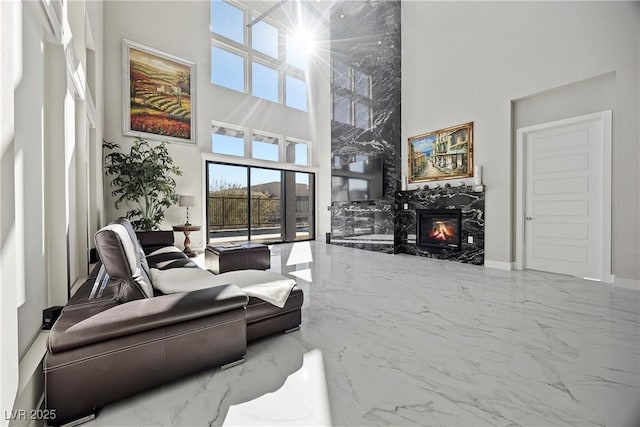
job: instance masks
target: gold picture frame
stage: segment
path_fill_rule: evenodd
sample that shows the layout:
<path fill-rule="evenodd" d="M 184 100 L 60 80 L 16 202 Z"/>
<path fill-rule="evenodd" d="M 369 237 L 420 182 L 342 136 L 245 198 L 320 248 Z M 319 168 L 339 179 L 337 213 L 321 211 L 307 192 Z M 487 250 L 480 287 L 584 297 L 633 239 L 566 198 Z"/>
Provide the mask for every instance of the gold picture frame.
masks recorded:
<path fill-rule="evenodd" d="M 195 94 L 194 90 L 195 74 L 195 65 L 191 62 L 143 45 L 123 39 L 123 106 L 124 136 L 138 136 L 175 142 L 183 142 L 195 144 Z"/>
<path fill-rule="evenodd" d="M 415 136 L 408 139 L 409 147 L 408 153 L 409 179 L 410 183 L 472 177 L 473 173 L 473 122 L 467 123 Z"/>

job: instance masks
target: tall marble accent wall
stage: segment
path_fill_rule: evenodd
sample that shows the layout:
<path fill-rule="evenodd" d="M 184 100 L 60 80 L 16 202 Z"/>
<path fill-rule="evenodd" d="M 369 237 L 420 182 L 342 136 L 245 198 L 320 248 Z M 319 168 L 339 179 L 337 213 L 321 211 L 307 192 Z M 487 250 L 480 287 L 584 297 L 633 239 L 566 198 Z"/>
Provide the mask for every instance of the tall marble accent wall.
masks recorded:
<path fill-rule="evenodd" d="M 396 230 L 396 253 L 405 253 L 432 258 L 454 260 L 459 262 L 484 265 L 485 198 L 484 191 L 474 191 L 474 187 L 468 186 L 456 187 L 423 188 L 416 190 L 398 192 L 398 201 L 401 208 L 397 211 L 395 224 Z M 462 209 L 462 247 L 460 251 L 443 250 L 443 251 L 421 248 L 416 245 L 416 209 Z M 474 242 L 469 242 L 469 236 Z"/>
<path fill-rule="evenodd" d="M 401 30 L 400 1 L 338 1 L 331 8 L 331 52 L 333 108 L 331 153 L 333 166 L 338 167 L 366 158 L 382 158 L 383 172 L 382 197 L 376 196 L 374 200 L 345 200 L 332 194 L 331 218 L 332 228 L 332 243 L 392 253 L 394 249 L 394 238 L 395 196 L 400 187 L 401 135 Z"/>

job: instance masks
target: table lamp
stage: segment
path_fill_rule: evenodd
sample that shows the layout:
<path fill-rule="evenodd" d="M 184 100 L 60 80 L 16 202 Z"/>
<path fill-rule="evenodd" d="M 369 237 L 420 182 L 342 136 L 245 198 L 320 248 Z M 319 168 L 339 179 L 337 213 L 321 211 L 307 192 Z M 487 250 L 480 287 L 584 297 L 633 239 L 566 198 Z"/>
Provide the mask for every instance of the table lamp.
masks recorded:
<path fill-rule="evenodd" d="M 179 206 L 182 207 L 186 207 L 186 221 L 184 225 L 186 226 L 190 226 L 191 225 L 189 221 L 189 207 L 195 205 L 195 201 L 193 196 L 190 196 L 183 195 L 179 196 Z"/>

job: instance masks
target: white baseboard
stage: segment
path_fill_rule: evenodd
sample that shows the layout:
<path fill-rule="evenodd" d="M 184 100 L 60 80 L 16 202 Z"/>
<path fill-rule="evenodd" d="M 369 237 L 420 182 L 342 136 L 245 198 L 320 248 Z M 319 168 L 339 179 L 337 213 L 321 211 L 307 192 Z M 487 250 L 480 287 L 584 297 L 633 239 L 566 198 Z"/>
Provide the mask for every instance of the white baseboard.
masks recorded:
<path fill-rule="evenodd" d="M 604 274 L 602 280 L 600 280 L 604 283 L 608 284 L 613 285 L 615 277 L 613 274 Z"/>
<path fill-rule="evenodd" d="M 640 280 L 634 279 L 629 279 L 616 276 L 614 276 L 613 285 L 613 286 L 617 287 L 631 290 L 640 291 Z"/>
<path fill-rule="evenodd" d="M 485 260 L 484 263 L 484 267 L 489 268 L 507 271 L 509 271 L 513 270 L 513 263 L 509 262 L 504 262 L 489 260 Z"/>

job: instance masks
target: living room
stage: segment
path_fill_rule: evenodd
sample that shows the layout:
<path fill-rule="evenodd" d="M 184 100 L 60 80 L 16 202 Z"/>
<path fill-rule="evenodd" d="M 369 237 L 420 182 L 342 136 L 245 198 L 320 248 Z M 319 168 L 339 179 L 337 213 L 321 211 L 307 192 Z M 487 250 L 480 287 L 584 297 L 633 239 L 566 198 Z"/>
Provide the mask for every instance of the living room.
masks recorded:
<path fill-rule="evenodd" d="M 190 234 L 191 246 L 201 257 L 213 234 L 207 198 L 220 166 L 238 166 L 251 181 L 253 169 L 280 170 L 306 177 L 313 194 L 305 224 L 286 236 L 286 224 L 270 244 L 272 269 L 295 277 L 305 294 L 300 331 L 249 345 L 246 364 L 220 372 L 212 371 L 105 408 L 93 423 L 106 425 L 239 423 L 252 412 L 277 408 L 289 399 L 299 402 L 305 390 L 294 386 L 304 371 L 317 380 L 310 394 L 321 424 L 422 424 L 631 425 L 640 390 L 638 377 L 640 260 L 639 128 L 640 108 L 640 4 L 636 2 L 287 2 L 269 11 L 278 2 L 52 1 L 0 2 L 2 70 L 0 115 L 2 119 L 0 329 L 3 340 L 0 369 L 2 425 L 9 425 L 12 411 L 39 409 L 44 391 L 42 368 L 47 336 L 41 329 L 43 308 L 63 305 L 87 277 L 94 233 L 127 211 L 116 207 L 104 166 L 103 140 L 117 143 L 128 153 L 136 131 L 129 124 L 127 46 L 191 65 L 191 136 L 183 139 L 150 135 L 151 144 L 168 139 L 167 150 L 183 175 L 176 177 L 176 194 L 190 197 L 189 221 L 201 229 Z M 526 256 L 527 226 L 536 219 L 526 209 L 526 153 L 522 154 L 523 138 L 543 125 L 610 111 L 602 119 L 609 138 L 592 159 L 601 165 L 599 235 L 596 273 L 558 275 L 553 268 L 536 268 Z M 477 222 L 463 219 L 462 255 L 440 256 L 416 244 L 415 213 L 434 200 L 449 200 L 453 194 L 482 204 Z M 464 172 L 438 181 L 417 176 L 412 150 L 424 135 L 472 122 L 473 160 Z M 339 160 L 352 165 L 364 158 L 383 161 L 381 195 L 338 198 L 332 185 Z M 287 61 L 286 46 L 301 18 L 314 33 L 306 70 Z M 240 10 L 244 31 L 239 42 L 213 24 L 215 3 Z M 252 45 L 251 33 L 261 21 L 278 30 L 280 53 L 272 57 Z M 241 59 L 241 82 L 219 80 L 213 56 L 225 52 Z M 185 206 L 173 203 L 159 227 L 165 231 L 185 222 Z M 276 70 L 275 91 L 259 93 L 258 68 Z M 358 64 L 367 64 L 371 93 L 363 95 L 355 86 Z M 336 61 L 348 64 L 352 90 L 336 84 Z M 337 118 L 336 98 L 348 92 L 349 124 Z M 254 386 L 248 373 L 275 367 L 279 373 Z M 219 148 L 220 135 L 241 142 L 241 155 Z M 175 407 L 183 393 L 198 402 L 184 411 Z M 134 417 L 164 406 L 173 408 L 155 418 Z M 267 226 L 244 224 L 243 240 Z M 256 154 L 269 144 L 275 146 L 276 158 Z M 603 379 L 614 385 L 609 388 L 586 384 Z M 304 102 L 288 91 L 303 86 Z M 366 225 L 350 235 L 355 217 Z M 185 235 L 180 230 L 173 237 L 181 249 Z M 624 380 L 611 375 L 616 369 L 629 375 Z M 546 308 L 530 312 L 527 301 Z M 12 419 L 11 425 L 27 425 L 29 420 Z M 209 392 L 197 399 L 199 383 Z M 493 359 L 491 346 L 505 353 Z M 385 289 L 396 289 L 385 304 Z M 257 417 L 254 426 L 268 423 Z"/>

